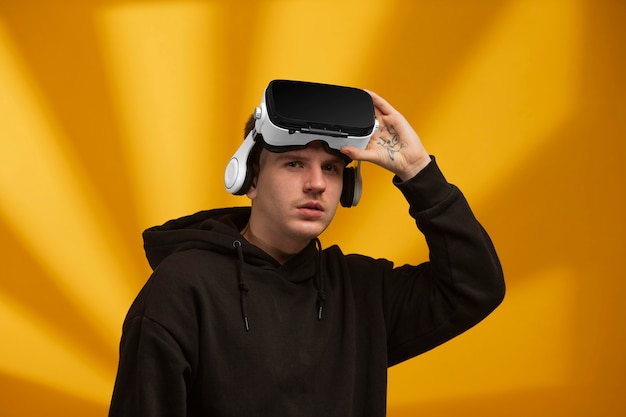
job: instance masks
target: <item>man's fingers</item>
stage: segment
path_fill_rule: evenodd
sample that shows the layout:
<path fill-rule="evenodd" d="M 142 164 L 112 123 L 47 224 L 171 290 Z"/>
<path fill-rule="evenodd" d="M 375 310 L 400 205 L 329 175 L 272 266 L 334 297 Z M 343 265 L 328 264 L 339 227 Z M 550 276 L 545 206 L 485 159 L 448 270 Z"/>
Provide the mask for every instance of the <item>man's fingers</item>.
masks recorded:
<path fill-rule="evenodd" d="M 341 152 L 353 160 L 361 160 L 362 157 L 361 150 L 355 147 L 351 146 L 345 146 L 340 149 Z"/>
<path fill-rule="evenodd" d="M 380 96 L 374 92 L 369 90 L 364 90 L 369 93 L 372 98 L 373 103 L 375 108 L 383 115 L 388 115 L 396 111 L 385 99 Z"/>

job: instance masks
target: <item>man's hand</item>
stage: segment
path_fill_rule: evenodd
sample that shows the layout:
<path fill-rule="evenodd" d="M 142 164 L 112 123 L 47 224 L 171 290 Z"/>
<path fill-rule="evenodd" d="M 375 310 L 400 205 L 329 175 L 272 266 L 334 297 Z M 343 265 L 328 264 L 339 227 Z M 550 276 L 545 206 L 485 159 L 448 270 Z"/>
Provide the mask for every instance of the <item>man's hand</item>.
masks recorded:
<path fill-rule="evenodd" d="M 376 118 L 379 123 L 379 128 L 372 136 L 365 151 L 351 146 L 345 146 L 340 151 L 353 159 L 371 162 L 380 166 L 394 173 L 403 181 L 409 180 L 424 168 L 431 160 L 420 139 L 417 134 L 405 118 L 386 101 L 375 93 L 368 91 L 373 100 Z"/>

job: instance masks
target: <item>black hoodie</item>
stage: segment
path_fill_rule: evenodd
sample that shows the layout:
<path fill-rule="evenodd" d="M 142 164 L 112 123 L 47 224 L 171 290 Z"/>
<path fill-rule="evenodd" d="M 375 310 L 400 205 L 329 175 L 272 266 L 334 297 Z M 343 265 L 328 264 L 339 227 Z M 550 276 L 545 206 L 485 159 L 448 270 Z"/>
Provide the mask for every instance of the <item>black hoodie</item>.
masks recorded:
<path fill-rule="evenodd" d="M 259 248 L 248 243 L 239 232 L 247 223 L 250 208 L 229 208 L 200 212 L 144 231 L 146 255 L 154 272 L 132 305 L 124 323 L 118 372 L 109 417 L 177 416 L 232 417 L 385 416 L 387 367 L 418 355 L 446 341 L 478 323 L 500 303 L 505 292 L 502 271 L 491 241 L 472 213 L 459 189 L 447 183 L 434 162 L 407 183 L 394 178 L 394 182 L 410 203 L 410 211 L 430 248 L 430 262 L 396 267 L 388 260 L 343 254 L 336 245 L 322 251 L 316 239 L 282 266 Z"/>

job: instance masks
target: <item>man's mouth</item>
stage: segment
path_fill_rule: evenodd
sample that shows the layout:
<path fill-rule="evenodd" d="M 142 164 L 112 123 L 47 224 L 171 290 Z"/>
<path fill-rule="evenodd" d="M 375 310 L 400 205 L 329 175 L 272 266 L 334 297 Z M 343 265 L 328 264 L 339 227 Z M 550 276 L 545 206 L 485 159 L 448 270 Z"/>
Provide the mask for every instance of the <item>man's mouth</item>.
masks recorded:
<path fill-rule="evenodd" d="M 309 202 L 308 202 L 297 207 L 301 209 L 315 210 L 320 211 L 324 211 L 324 209 L 323 207 L 320 203 L 313 201 Z"/>
<path fill-rule="evenodd" d="M 298 206 L 298 210 L 302 216 L 306 219 L 317 219 L 323 216 L 324 210 L 323 206 L 319 202 L 311 201 Z"/>

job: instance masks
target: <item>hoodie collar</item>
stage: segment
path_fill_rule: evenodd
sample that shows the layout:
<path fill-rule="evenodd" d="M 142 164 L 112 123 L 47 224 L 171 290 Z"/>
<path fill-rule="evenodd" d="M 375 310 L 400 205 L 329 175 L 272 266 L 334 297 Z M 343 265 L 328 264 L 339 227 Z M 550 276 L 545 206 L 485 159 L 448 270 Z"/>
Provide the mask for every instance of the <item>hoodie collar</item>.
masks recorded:
<path fill-rule="evenodd" d="M 250 268 L 244 268 L 244 265 L 265 268 L 273 268 L 283 278 L 295 283 L 314 279 L 314 286 L 317 292 L 317 316 L 320 321 L 326 297 L 324 290 L 325 278 L 322 249 L 318 239 L 312 240 L 304 249 L 282 264 L 256 246 L 246 241 L 240 233 L 250 218 L 250 207 L 236 207 L 201 211 L 191 215 L 168 221 L 162 225 L 149 228 L 143 234 L 146 255 L 151 267 L 155 270 L 160 263 L 173 254 L 192 249 L 208 250 L 236 258 L 238 267 L 238 282 L 232 282 L 239 287 L 241 296 L 240 300 L 243 319 L 246 331 L 250 329 L 247 308 L 247 301 L 250 291 L 247 283 L 252 277 L 248 275 Z"/>

